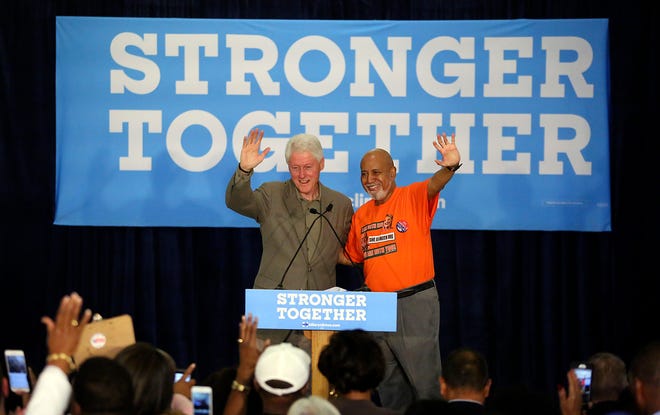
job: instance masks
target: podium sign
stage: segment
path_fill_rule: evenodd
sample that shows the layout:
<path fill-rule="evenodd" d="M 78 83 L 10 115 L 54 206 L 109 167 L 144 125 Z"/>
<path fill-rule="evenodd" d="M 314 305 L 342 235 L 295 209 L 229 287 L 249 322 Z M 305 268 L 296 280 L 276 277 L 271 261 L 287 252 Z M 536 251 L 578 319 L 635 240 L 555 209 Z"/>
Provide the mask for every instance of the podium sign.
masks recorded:
<path fill-rule="evenodd" d="M 245 311 L 259 318 L 259 328 L 270 329 L 323 330 L 337 331 L 341 330 L 360 329 L 367 331 L 379 331 L 392 332 L 396 331 L 397 301 L 397 293 L 383 292 L 343 291 L 329 290 L 325 291 L 305 290 L 247 289 L 245 296 Z"/>

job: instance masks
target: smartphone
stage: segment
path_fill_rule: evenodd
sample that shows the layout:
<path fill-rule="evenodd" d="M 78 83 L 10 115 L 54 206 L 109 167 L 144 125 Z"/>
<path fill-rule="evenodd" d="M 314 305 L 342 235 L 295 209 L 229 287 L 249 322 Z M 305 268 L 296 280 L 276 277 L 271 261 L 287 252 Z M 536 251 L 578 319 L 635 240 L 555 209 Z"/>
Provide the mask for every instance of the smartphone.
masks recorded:
<path fill-rule="evenodd" d="M 574 365 L 574 370 L 581 388 L 582 400 L 582 406 L 587 407 L 590 400 L 590 396 L 592 376 L 592 369 L 590 365 L 586 363 L 578 363 Z"/>
<path fill-rule="evenodd" d="M 178 382 L 181 378 L 185 372 L 185 369 L 176 369 L 174 377 L 174 383 Z M 189 374 L 186 379 L 186 382 L 188 382 L 191 380 L 191 376 Z"/>
<path fill-rule="evenodd" d="M 213 392 L 211 387 L 207 386 L 200 386 L 196 385 L 191 387 L 191 398 L 193 405 L 194 415 L 213 415 Z"/>
<path fill-rule="evenodd" d="M 15 393 L 21 393 L 30 392 L 30 385 L 28 376 L 28 372 L 25 355 L 23 350 L 5 350 L 4 353 L 10 388 Z"/>

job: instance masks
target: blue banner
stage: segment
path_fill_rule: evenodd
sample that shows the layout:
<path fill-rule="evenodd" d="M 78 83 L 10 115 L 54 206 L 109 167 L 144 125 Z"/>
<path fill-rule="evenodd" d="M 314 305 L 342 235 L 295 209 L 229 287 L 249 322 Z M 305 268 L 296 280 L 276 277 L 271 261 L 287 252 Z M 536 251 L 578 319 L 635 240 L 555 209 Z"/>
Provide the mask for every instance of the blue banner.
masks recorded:
<path fill-rule="evenodd" d="M 254 227 L 258 223 L 225 207 L 224 190 L 238 163 L 243 138 L 253 127 L 266 130 L 262 145 L 272 151 L 255 170 L 253 185 L 289 178 L 283 151 L 288 137 L 305 131 L 320 137 L 326 160 L 321 182 L 350 196 L 356 209 L 369 199 L 360 182 L 359 160 L 366 151 L 377 146 L 390 151 L 397 167 L 398 186 L 425 179 L 439 168 L 433 161 L 440 156 L 431 143 L 439 132 L 455 133 L 463 165 L 441 194 L 432 229 L 610 231 L 608 21 L 602 19 L 456 21 L 390 21 L 258 20 L 62 17 L 56 20 L 56 225 L 123 226 Z"/>
<path fill-rule="evenodd" d="M 338 330 L 361 329 L 368 331 L 383 331 L 392 332 L 396 331 L 397 319 L 397 294 L 390 292 L 373 292 L 330 290 L 323 291 L 309 290 L 281 290 L 247 289 L 245 293 L 245 314 L 249 313 L 259 318 L 259 328 L 268 329 L 329 330 Z"/>

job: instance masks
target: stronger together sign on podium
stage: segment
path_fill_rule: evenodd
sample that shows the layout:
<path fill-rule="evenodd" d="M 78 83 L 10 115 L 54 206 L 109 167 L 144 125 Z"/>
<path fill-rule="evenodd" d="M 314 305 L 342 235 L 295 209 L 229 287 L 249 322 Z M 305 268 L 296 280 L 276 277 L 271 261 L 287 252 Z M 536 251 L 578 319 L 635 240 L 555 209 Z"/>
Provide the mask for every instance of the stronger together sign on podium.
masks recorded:
<path fill-rule="evenodd" d="M 362 329 L 368 331 L 396 331 L 397 298 L 395 293 L 354 291 L 343 291 L 329 290 L 325 291 L 305 290 L 284 290 L 246 289 L 245 311 L 259 318 L 259 328 L 280 329 L 319 330 L 328 330 L 333 331 L 355 329 Z"/>

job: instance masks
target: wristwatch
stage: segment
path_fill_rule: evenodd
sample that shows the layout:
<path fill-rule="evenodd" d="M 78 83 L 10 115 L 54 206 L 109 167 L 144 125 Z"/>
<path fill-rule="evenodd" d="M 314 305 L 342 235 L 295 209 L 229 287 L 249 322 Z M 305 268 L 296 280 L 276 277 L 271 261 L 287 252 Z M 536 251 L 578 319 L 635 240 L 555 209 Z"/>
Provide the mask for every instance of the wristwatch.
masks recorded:
<path fill-rule="evenodd" d="M 462 163 L 457 164 L 459 165 L 451 166 L 445 166 L 444 168 L 451 172 L 454 172 L 458 170 L 462 165 Z"/>

